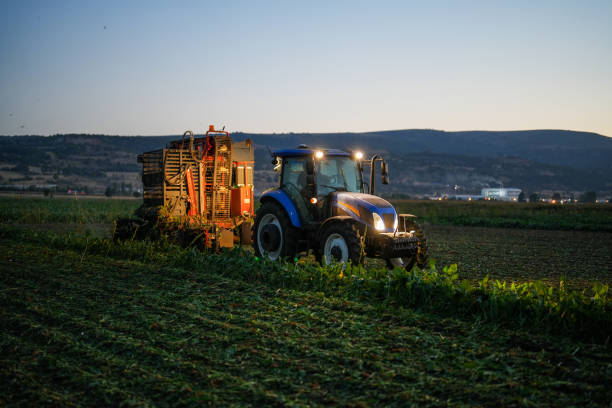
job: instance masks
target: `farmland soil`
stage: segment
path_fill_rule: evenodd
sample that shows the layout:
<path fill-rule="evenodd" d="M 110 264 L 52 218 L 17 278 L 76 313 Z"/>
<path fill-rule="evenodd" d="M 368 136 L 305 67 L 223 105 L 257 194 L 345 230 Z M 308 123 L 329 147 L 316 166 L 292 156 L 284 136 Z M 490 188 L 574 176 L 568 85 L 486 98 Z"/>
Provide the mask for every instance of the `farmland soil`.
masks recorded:
<path fill-rule="evenodd" d="M 425 229 L 428 241 L 430 257 L 434 258 L 440 266 L 457 262 L 460 277 L 474 281 L 482 280 L 487 274 L 492 278 L 513 282 L 541 280 L 551 285 L 559 285 L 560 280 L 564 280 L 567 287 L 574 289 L 590 288 L 595 280 L 612 286 L 612 232 L 560 231 L 521 229 L 443 226 L 426 225 Z"/>

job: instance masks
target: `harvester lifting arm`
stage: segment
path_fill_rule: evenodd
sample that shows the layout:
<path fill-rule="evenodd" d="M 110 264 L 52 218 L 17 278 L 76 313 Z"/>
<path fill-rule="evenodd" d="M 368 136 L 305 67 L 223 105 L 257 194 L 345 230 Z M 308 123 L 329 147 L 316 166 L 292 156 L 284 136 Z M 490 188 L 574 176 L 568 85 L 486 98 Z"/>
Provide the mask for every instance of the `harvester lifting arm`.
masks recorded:
<path fill-rule="evenodd" d="M 199 159 L 195 153 L 193 144 L 194 142 L 194 135 L 192 131 L 191 130 L 187 130 L 183 135 L 182 142 L 182 148 L 184 149 L 185 140 L 185 136 L 189 134 L 189 150 L 191 158 L 198 163 L 202 163 L 204 159 Z"/>
<path fill-rule="evenodd" d="M 197 205 L 198 201 L 195 194 L 195 188 L 193 174 L 191 167 L 192 166 L 188 166 L 185 172 L 186 183 L 187 187 L 187 194 L 188 192 L 187 198 L 190 205 L 189 207 L 188 214 L 190 216 L 194 216 L 198 214 Z"/>

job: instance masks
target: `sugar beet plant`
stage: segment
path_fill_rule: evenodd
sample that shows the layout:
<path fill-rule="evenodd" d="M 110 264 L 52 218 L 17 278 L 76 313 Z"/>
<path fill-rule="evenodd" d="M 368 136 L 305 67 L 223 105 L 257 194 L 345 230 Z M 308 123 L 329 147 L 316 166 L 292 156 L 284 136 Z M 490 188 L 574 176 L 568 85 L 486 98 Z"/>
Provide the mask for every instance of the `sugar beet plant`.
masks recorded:
<path fill-rule="evenodd" d="M 511 326 L 523 326 L 601 341 L 608 341 L 612 328 L 612 304 L 608 285 L 595 283 L 590 291 L 568 291 L 562 280 L 557 288 L 538 281 L 519 284 L 485 278 L 475 285 L 469 281 L 460 279 L 456 264 L 440 268 L 431 262 L 429 268 L 422 270 L 415 268 L 410 271 L 397 268 L 393 270 L 366 268 L 362 266 L 337 266 L 322 267 L 315 263 L 296 259 L 278 262 L 257 258 L 239 248 L 219 254 L 203 253 L 193 248 L 178 247 L 163 239 L 155 242 L 141 241 L 114 242 L 110 240 L 63 234 L 25 232 L 2 226 L 0 235 L 26 241 L 35 241 L 59 249 L 73 249 L 86 255 L 101 255 L 113 258 L 137 260 L 170 268 L 184 268 L 267 285 L 272 287 L 317 292 L 325 295 L 369 302 L 382 308 L 407 307 L 443 314 L 464 316 Z"/>
<path fill-rule="evenodd" d="M 86 198 L 81 197 L 48 199 L 42 198 L 32 198 L 22 199 L 1 197 L 0 202 L 0 223 L 9 224 L 71 223 L 79 223 L 83 224 L 94 223 L 111 223 L 119 217 L 128 217 L 142 204 L 142 200 L 121 200 Z"/>

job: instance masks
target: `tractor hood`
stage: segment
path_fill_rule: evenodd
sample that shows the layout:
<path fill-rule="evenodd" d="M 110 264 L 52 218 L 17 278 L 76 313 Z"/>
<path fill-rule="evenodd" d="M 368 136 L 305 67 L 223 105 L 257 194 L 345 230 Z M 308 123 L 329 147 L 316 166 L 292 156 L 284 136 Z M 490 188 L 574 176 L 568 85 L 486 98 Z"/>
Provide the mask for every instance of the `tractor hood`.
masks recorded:
<path fill-rule="evenodd" d="M 387 201 L 379 197 L 370 194 L 347 192 L 335 192 L 332 198 L 332 211 L 333 215 L 346 215 L 350 216 L 358 221 L 367 225 L 375 231 L 382 232 L 393 232 L 395 229 L 394 225 L 397 219 L 397 214 L 393 206 Z M 376 229 L 376 217 L 373 215 L 377 213 L 384 223 L 384 229 Z"/>

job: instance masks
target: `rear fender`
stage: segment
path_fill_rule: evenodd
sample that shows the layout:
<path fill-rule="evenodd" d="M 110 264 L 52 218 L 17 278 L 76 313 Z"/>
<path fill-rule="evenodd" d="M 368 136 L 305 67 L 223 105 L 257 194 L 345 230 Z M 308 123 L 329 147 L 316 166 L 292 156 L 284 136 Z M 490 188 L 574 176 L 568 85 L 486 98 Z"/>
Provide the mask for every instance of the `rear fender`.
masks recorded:
<path fill-rule="evenodd" d="M 265 192 L 261 197 L 259 202 L 263 203 L 267 201 L 274 201 L 278 203 L 286 212 L 293 226 L 297 228 L 302 228 L 302 224 L 298 213 L 296 208 L 294 204 L 288 195 L 283 191 L 279 189 L 273 189 Z"/>

